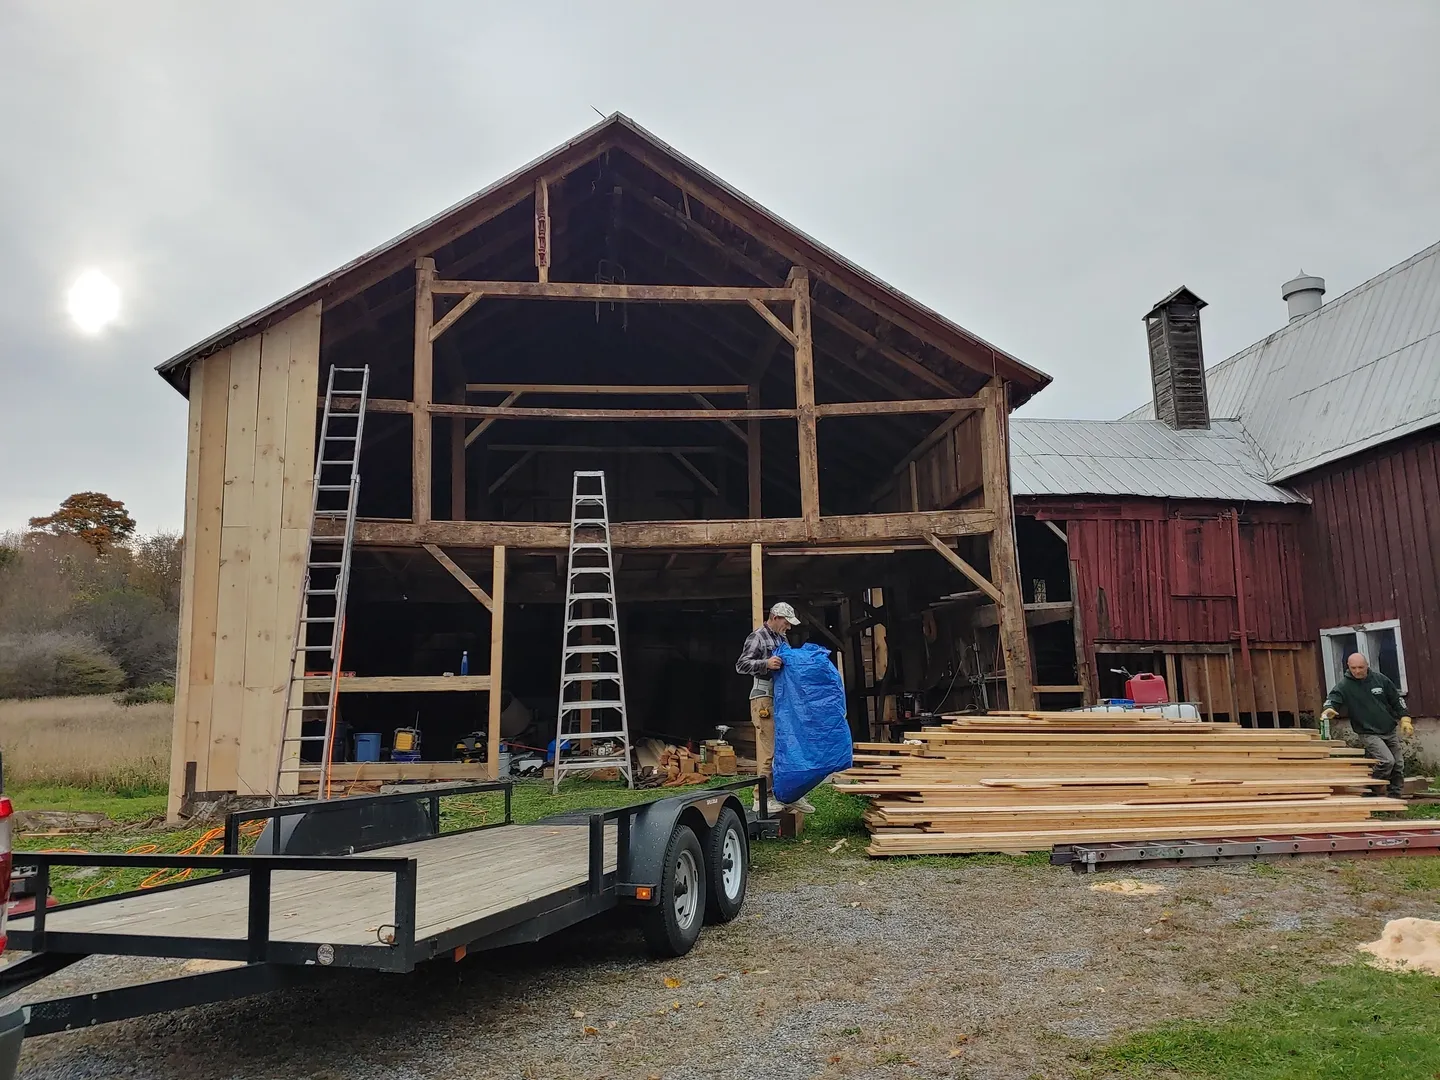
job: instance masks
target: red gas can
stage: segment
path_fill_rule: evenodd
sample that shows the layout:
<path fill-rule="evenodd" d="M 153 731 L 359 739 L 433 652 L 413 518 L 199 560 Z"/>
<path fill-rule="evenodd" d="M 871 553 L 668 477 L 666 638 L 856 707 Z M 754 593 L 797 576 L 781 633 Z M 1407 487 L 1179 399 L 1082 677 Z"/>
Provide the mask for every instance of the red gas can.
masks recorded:
<path fill-rule="evenodd" d="M 1139 705 L 1164 703 L 1170 700 L 1169 692 L 1163 677 L 1150 673 L 1142 673 L 1129 678 L 1126 683 L 1126 696 Z"/>

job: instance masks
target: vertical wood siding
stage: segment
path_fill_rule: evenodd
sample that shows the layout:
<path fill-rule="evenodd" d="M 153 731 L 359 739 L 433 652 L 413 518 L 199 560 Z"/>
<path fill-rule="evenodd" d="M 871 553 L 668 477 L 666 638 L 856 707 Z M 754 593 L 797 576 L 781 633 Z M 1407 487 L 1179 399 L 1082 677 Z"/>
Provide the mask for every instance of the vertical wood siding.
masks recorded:
<path fill-rule="evenodd" d="M 1392 619 L 1399 619 L 1409 691 L 1408 704 L 1416 715 L 1440 716 L 1440 433 L 1433 429 L 1288 481 L 1290 486 L 1310 497 L 1313 507 L 1303 534 L 1306 568 L 1304 584 L 1312 638 L 1323 628 Z"/>

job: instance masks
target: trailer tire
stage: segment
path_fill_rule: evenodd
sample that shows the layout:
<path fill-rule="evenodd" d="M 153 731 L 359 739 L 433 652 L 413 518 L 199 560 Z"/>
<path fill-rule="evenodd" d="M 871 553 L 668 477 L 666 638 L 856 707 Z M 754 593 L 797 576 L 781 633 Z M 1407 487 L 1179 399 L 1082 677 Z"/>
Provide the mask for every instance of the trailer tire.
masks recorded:
<path fill-rule="evenodd" d="M 706 902 L 706 861 L 699 841 L 689 825 L 677 825 L 667 842 L 660 885 L 659 904 L 642 910 L 641 927 L 649 951 L 656 957 L 677 957 L 685 955 L 693 946 L 705 922 Z"/>
<path fill-rule="evenodd" d="M 733 808 L 726 806 L 720 813 L 708 836 L 706 865 L 708 885 L 706 914 L 709 922 L 716 923 L 728 923 L 738 916 L 745 900 L 748 888 L 749 856 L 745 825 Z"/>

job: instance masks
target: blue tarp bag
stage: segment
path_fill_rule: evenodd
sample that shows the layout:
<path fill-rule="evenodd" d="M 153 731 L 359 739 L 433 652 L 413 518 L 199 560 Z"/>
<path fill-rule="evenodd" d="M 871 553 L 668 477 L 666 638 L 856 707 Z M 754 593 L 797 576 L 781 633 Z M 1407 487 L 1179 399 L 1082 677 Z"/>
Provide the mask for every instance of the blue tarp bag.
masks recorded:
<path fill-rule="evenodd" d="M 799 799 L 831 774 L 850 768 L 853 763 L 851 734 L 847 717 L 843 679 L 824 648 L 812 642 L 797 649 L 781 643 L 776 651 L 784 666 L 773 675 L 774 699 L 775 753 L 772 771 L 774 798 L 787 804 Z"/>

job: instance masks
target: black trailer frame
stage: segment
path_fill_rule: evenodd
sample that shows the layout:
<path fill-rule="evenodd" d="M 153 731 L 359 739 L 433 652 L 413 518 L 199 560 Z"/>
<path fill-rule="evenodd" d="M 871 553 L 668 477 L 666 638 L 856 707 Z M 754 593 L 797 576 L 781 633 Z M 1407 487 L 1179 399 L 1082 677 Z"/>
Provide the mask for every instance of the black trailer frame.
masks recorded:
<path fill-rule="evenodd" d="M 256 994 L 316 979 L 335 968 L 404 973 L 427 961 L 535 941 L 622 904 L 658 906 L 661 892 L 658 874 L 671 833 L 680 823 L 708 829 L 726 806 L 737 809 L 750 837 L 773 833 L 774 819 L 759 818 L 741 805 L 736 792 L 758 784 L 761 807 L 768 805 L 767 779 L 757 776 L 649 802 L 556 815 L 534 825 L 585 824 L 588 828 L 588 871 L 585 882 L 426 937 L 416 937 L 417 859 L 354 854 L 402 842 L 414 843 L 511 825 L 511 784 L 503 781 L 334 800 L 316 800 L 232 813 L 226 820 L 224 855 L 193 855 L 15 852 L 16 866 L 34 866 L 36 895 L 46 897 L 52 866 L 211 870 L 221 874 L 154 887 L 142 895 L 196 888 L 227 877 L 248 878 L 245 937 L 180 937 L 47 929 L 54 915 L 138 895 L 132 892 L 52 907 L 37 903 L 29 926 L 10 929 L 9 946 L 32 954 L 0 970 L 0 1000 L 90 955 L 154 956 L 236 962 L 240 966 L 25 1005 L 27 1037 Z M 362 945 L 274 940 L 270 928 L 272 877 L 278 870 L 389 874 L 393 879 L 394 921 L 378 928 L 376 943 Z M 279 845 L 279 819 L 307 814 L 336 815 L 338 824 L 403 800 L 427 806 L 428 834 L 344 845 L 347 854 L 238 854 L 241 825 L 247 821 L 272 820 L 274 844 Z M 447 796 L 503 791 L 504 820 L 445 833 L 440 832 L 440 800 Z M 616 870 L 605 871 L 607 825 L 615 824 Z"/>

